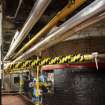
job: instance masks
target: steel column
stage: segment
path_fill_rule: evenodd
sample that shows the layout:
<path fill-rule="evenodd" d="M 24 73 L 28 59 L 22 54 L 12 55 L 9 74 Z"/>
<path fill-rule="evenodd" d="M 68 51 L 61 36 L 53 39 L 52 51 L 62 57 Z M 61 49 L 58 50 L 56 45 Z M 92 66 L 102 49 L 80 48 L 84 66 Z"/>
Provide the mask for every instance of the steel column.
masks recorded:
<path fill-rule="evenodd" d="M 2 5 L 0 3 L 0 105 L 1 105 L 1 78 L 2 74 L 1 76 L 2 72 Z"/>

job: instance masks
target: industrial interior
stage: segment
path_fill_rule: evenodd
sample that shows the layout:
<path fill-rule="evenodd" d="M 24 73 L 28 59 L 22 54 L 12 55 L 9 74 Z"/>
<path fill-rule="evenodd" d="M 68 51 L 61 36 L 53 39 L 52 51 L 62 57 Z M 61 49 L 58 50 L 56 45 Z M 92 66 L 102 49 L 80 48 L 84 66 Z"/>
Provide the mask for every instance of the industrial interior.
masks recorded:
<path fill-rule="evenodd" d="M 105 0 L 0 0 L 0 88 L 0 96 L 0 105 L 105 105 Z"/>

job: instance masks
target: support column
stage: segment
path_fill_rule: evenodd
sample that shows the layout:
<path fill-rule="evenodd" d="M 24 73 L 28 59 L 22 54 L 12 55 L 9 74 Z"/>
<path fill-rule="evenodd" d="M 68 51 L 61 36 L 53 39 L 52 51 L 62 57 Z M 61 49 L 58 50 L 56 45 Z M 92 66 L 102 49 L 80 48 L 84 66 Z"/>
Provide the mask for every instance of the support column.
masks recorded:
<path fill-rule="evenodd" d="M 1 105 L 1 80 L 2 68 L 2 5 L 0 3 L 0 105 Z"/>

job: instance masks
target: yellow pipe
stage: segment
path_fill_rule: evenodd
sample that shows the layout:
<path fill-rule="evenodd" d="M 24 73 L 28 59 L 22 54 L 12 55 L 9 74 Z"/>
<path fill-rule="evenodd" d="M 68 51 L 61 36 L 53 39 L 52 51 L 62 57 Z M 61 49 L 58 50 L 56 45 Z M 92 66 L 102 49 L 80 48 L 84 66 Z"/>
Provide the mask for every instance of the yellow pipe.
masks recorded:
<path fill-rule="evenodd" d="M 38 98 L 39 94 L 39 66 L 37 66 L 37 74 L 36 81 L 37 79 L 36 84 L 36 95 Z"/>
<path fill-rule="evenodd" d="M 39 89 L 40 91 L 39 84 L 39 74 L 40 66 L 37 66 L 37 70 L 36 81 L 36 97 L 40 98 L 39 97 Z M 34 104 L 36 105 L 40 105 L 40 101 L 38 100 L 39 101 Z M 39 58 L 40 57 L 37 57 L 37 61 Z"/>
<path fill-rule="evenodd" d="M 61 11 L 57 13 L 55 17 L 43 28 L 31 39 L 28 43 L 24 45 L 25 46 L 21 48 L 13 58 L 14 59 L 24 52 L 34 44 L 35 44 L 38 39 L 39 41 L 39 39 L 47 34 L 51 28 L 52 28 L 61 20 L 66 17 L 75 10 L 79 7 L 88 0 L 75 0 L 75 2 L 71 4 L 72 3 L 67 4 Z"/>

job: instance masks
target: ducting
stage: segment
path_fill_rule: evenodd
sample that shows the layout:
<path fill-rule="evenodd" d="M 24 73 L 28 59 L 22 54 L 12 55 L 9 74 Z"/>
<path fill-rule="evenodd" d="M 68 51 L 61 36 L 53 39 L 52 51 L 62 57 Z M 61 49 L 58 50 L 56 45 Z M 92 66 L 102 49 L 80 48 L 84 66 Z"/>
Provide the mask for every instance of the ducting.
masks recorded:
<path fill-rule="evenodd" d="M 20 52 L 17 52 L 17 53 L 13 59 L 14 59 L 25 51 L 29 48 L 33 46 L 31 45 L 33 45 L 42 37 L 46 35 L 49 31 L 51 29 L 58 24 L 58 22 L 66 17 L 75 10 L 79 7 L 85 2 L 87 1 L 85 0 L 75 0 L 75 3 L 71 4 L 73 3 L 68 3 L 62 10 L 58 12 L 54 18 L 43 28 L 27 43 L 24 45 L 25 46 L 18 51 Z"/>
<path fill-rule="evenodd" d="M 17 39 L 12 46 L 11 49 L 10 48 L 7 54 L 4 59 L 5 60 L 6 60 L 11 56 L 12 56 L 14 52 L 16 49 L 24 39 L 30 31 L 34 25 L 35 25 L 42 15 L 48 6 L 50 4 L 51 0 L 37 0 L 36 3 L 35 3 L 33 8 L 31 12 L 29 17 L 23 27 L 20 33 L 19 32 L 19 37 L 18 35 Z"/>
<path fill-rule="evenodd" d="M 66 21 L 65 23 L 60 26 L 58 30 L 50 35 L 42 41 L 35 45 L 19 57 L 15 60 L 14 61 L 14 62 L 18 61 L 22 59 L 25 59 L 33 55 L 34 54 L 41 52 L 43 50 L 48 49 L 46 48 L 50 47 L 55 44 L 62 41 L 75 32 L 76 32 L 88 26 L 89 25 L 90 20 L 89 19 L 87 23 L 88 25 L 83 26 L 84 24 L 83 25 L 82 23 L 82 27 L 77 26 L 78 25 L 83 22 L 90 18 L 90 19 L 94 16 L 105 10 L 105 0 L 95 0 L 95 1 L 85 8 L 78 13 L 74 16 Z M 102 15 L 97 16 L 99 17 Z M 92 23 L 94 23 L 93 21 Z M 75 27 L 76 25 L 77 27 Z M 95 21 L 96 23 L 96 20 Z"/>

